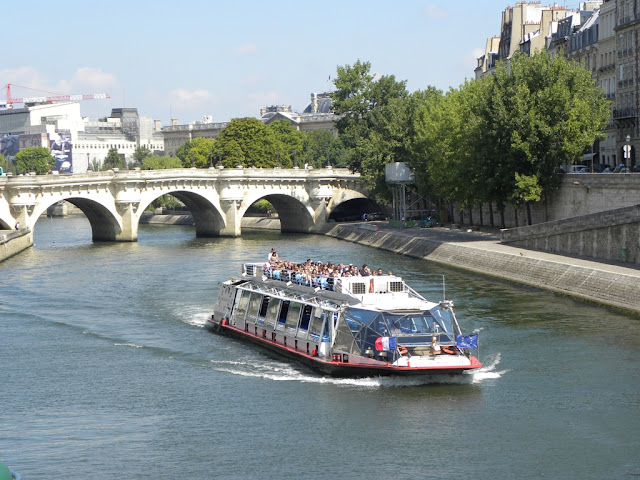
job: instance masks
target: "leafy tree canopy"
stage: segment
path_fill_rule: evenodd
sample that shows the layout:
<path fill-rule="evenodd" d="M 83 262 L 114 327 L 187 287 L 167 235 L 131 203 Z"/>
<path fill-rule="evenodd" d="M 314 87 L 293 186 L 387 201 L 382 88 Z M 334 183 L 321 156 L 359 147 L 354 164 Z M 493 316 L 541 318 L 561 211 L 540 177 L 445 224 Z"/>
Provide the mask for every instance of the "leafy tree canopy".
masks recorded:
<path fill-rule="evenodd" d="M 221 152 L 222 162 L 225 167 L 230 168 L 235 167 L 239 162 L 246 167 L 256 166 L 254 167 L 273 168 L 276 164 L 276 153 L 279 141 L 273 129 L 268 128 L 262 121 L 254 118 L 248 118 L 233 119 L 220 133 L 216 140 L 215 147 Z"/>
<path fill-rule="evenodd" d="M 15 167 L 18 174 L 23 173 L 34 172 L 37 174 L 45 174 L 52 170 L 55 166 L 55 160 L 48 149 L 43 147 L 31 147 L 17 153 L 14 158 Z"/>

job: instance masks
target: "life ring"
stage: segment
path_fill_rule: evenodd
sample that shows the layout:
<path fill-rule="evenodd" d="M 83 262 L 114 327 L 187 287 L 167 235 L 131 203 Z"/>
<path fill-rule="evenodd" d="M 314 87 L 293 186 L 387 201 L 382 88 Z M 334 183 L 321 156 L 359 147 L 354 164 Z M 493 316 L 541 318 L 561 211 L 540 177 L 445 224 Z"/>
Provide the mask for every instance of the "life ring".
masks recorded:
<path fill-rule="evenodd" d="M 447 353 L 445 354 L 453 355 L 457 354 L 457 348 L 456 348 L 452 346 L 442 346 L 441 349 L 442 353 Z"/>
<path fill-rule="evenodd" d="M 404 355 L 408 354 L 408 350 L 407 348 L 402 346 L 398 346 L 397 348 L 398 352 L 400 355 Z"/>

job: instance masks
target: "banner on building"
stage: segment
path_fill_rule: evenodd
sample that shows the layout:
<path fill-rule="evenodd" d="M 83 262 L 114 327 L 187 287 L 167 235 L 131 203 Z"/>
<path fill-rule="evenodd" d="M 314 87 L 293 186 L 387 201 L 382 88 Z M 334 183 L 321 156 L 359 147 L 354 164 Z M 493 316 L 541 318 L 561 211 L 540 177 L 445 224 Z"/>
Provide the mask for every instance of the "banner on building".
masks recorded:
<path fill-rule="evenodd" d="M 61 173 L 73 173 L 72 147 L 71 132 L 58 132 L 57 134 L 53 134 L 53 138 L 50 145 L 51 154 L 55 159 L 55 169 Z"/>

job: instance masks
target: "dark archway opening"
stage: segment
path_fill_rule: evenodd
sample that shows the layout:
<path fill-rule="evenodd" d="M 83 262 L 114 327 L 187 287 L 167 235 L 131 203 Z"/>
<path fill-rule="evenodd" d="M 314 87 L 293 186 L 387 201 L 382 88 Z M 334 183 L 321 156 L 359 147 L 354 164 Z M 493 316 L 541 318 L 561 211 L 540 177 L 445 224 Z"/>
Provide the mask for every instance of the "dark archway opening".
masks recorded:
<path fill-rule="evenodd" d="M 357 199 L 352 199 L 339 204 L 332 210 L 329 216 L 329 221 L 342 222 L 355 221 L 362 220 L 364 214 L 380 211 L 380 207 L 373 201 L 367 198 L 355 198 Z"/>

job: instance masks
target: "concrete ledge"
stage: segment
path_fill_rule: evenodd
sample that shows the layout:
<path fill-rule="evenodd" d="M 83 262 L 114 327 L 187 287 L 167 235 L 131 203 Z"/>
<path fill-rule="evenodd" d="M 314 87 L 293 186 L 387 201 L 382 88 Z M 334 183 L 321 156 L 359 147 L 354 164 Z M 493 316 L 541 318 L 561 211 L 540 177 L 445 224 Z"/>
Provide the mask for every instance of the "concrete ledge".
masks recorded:
<path fill-rule="evenodd" d="M 449 242 L 409 235 L 387 230 L 376 232 L 359 228 L 355 225 L 338 225 L 324 227 L 321 232 L 329 236 L 357 243 L 439 263 L 447 266 L 543 289 L 595 303 L 622 309 L 640 315 L 640 270 L 618 267 L 561 256 L 528 251 L 501 245 L 495 241 L 471 240 L 467 242 Z"/>
<path fill-rule="evenodd" d="M 33 244 L 33 236 L 31 231 L 27 228 L 23 228 L 19 230 L 0 230 L 0 261 L 3 261 L 12 256 L 32 246 Z"/>
<path fill-rule="evenodd" d="M 195 225 L 191 214 L 181 215 L 162 215 L 148 213 L 150 214 L 142 214 L 140 221 L 141 224 L 153 224 L 176 225 Z M 280 231 L 281 227 L 280 220 L 277 218 L 255 217 L 243 217 L 241 225 L 242 228 L 255 229 L 277 230 Z"/>
<path fill-rule="evenodd" d="M 501 243 L 532 249 L 569 255 L 576 255 L 611 261 L 617 261 L 640 265 L 640 204 L 617 209 L 555 221 L 510 229 L 502 230 L 500 234 Z"/>

